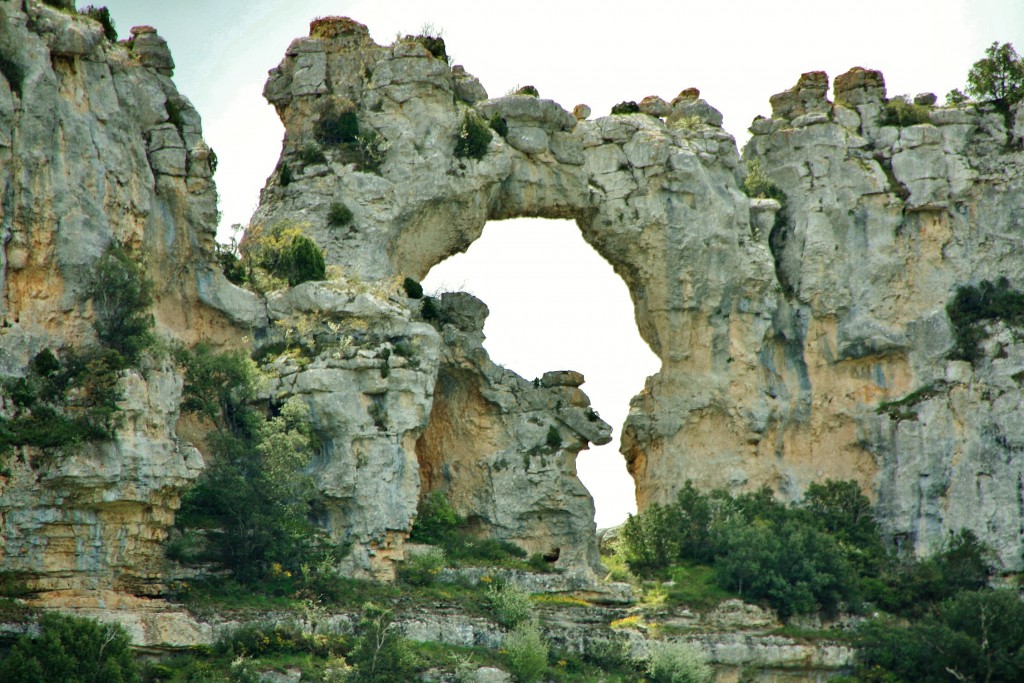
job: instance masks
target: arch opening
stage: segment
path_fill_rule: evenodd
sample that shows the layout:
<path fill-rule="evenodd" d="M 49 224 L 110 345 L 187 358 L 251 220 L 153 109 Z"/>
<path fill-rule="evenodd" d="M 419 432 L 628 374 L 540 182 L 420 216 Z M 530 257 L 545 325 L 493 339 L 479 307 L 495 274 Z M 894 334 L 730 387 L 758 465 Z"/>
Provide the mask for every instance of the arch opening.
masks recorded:
<path fill-rule="evenodd" d="M 462 254 L 457 254 L 434 266 L 422 283 L 428 292 L 469 291 L 491 309 L 484 328 L 484 346 L 493 361 L 529 380 L 552 370 L 575 370 L 586 377 L 581 389 L 589 396 L 593 409 L 614 428 L 612 442 L 580 454 L 576 463 L 578 475 L 594 499 L 598 528 L 620 524 L 636 507 L 633 481 L 618 450 L 621 428 L 627 416 L 630 399 L 643 388 L 645 378 L 659 371 L 660 361 L 641 338 L 636 325 L 633 306 L 626 284 L 586 241 L 573 221 L 535 218 L 520 218 L 487 223 L 481 236 Z"/>

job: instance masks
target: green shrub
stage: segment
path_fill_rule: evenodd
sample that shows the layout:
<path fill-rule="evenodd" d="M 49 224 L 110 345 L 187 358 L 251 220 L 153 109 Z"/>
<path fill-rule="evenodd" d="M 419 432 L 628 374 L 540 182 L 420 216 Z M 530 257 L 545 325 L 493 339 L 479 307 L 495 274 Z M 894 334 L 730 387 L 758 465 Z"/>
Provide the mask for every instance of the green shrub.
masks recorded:
<path fill-rule="evenodd" d="M 225 277 L 234 284 L 241 286 L 247 282 L 247 275 L 246 270 L 239 256 L 237 244 L 233 239 L 230 244 L 226 245 L 219 243 L 215 244 L 215 256 Z"/>
<path fill-rule="evenodd" d="M 443 545 L 449 536 L 453 534 L 464 521 L 450 504 L 444 492 L 437 490 L 431 492 L 419 502 L 417 513 L 409 539 L 414 542 L 437 545 Z"/>
<path fill-rule="evenodd" d="M 403 288 L 409 298 L 416 299 L 421 299 L 424 294 L 422 285 L 417 281 L 409 277 L 406 277 L 403 282 Z"/>
<path fill-rule="evenodd" d="M 383 137 L 373 130 L 369 130 L 358 135 L 356 139 L 356 146 L 359 162 L 360 170 L 367 172 L 379 174 L 381 167 L 386 160 L 387 144 Z"/>
<path fill-rule="evenodd" d="M 1024 98 L 1024 62 L 1010 43 L 1001 44 L 994 42 L 986 51 L 986 56 L 973 65 L 968 74 L 967 93 L 978 100 L 992 102 L 1005 111 L 1009 110 L 1010 106 Z"/>
<path fill-rule="evenodd" d="M 493 585 L 488 588 L 486 598 L 488 608 L 497 623 L 506 628 L 514 628 L 519 625 L 534 619 L 533 604 L 528 593 L 513 584 L 503 583 L 498 585 Z"/>
<path fill-rule="evenodd" d="M 111 42 L 117 42 L 118 36 L 114 23 L 109 11 L 107 7 L 95 7 L 90 5 L 80 10 L 80 14 L 84 15 L 100 23 L 103 29 L 104 36 Z"/>
<path fill-rule="evenodd" d="M 982 281 L 977 287 L 966 285 L 958 288 L 951 302 L 947 303 L 946 310 L 954 331 L 954 345 L 949 354 L 950 358 L 970 361 L 973 365 L 981 356 L 980 344 L 986 335 L 985 326 L 987 322 L 1004 321 L 1009 327 L 1024 327 L 1024 293 L 1012 288 L 1005 277 L 1000 277 L 996 282 Z"/>
<path fill-rule="evenodd" d="M 561 435 L 557 427 L 551 424 L 548 429 L 546 436 L 546 444 L 550 449 L 555 450 L 559 449 L 562 444 L 562 440 Z"/>
<path fill-rule="evenodd" d="M 508 133 L 508 126 L 507 122 L 498 112 L 494 112 L 491 116 L 488 122 L 489 127 L 502 137 L 506 137 Z"/>
<path fill-rule="evenodd" d="M 40 621 L 40 631 L 37 637 L 23 636 L 17 641 L 8 656 L 0 662 L 6 683 L 137 683 L 141 681 L 128 636 L 121 626 L 101 623 L 95 620 L 48 613 Z"/>
<path fill-rule="evenodd" d="M 492 134 L 488 124 L 484 121 L 473 111 L 469 109 L 464 116 L 454 152 L 457 157 L 466 158 L 482 159 L 485 155 L 492 138 Z"/>
<path fill-rule="evenodd" d="M 448 56 L 446 52 L 446 46 L 443 37 L 424 33 L 419 35 L 407 35 L 404 39 L 408 41 L 420 43 L 436 58 L 448 63 Z"/>
<path fill-rule="evenodd" d="M 242 247 L 242 257 L 249 269 L 248 281 L 259 290 L 277 289 L 284 285 L 293 286 L 312 280 L 324 280 L 326 276 L 326 266 L 322 250 L 298 228 L 279 225 L 268 231 L 252 227 Z"/>
<path fill-rule="evenodd" d="M 639 113 L 640 111 L 639 105 L 634 101 L 623 101 L 613 106 L 611 110 L 611 115 L 625 115 L 635 113 Z"/>
<path fill-rule="evenodd" d="M 547 668 L 547 662 L 549 651 L 549 646 L 536 624 L 529 622 L 522 622 L 506 635 L 503 644 L 503 648 L 508 669 L 519 683 L 535 683 L 541 680 Z"/>
<path fill-rule="evenodd" d="M 329 106 L 322 110 L 314 128 L 314 135 L 322 145 L 335 146 L 345 143 L 355 142 L 360 131 L 357 115 L 354 111 L 339 111 L 335 108 Z"/>
<path fill-rule="evenodd" d="M 527 85 L 519 88 L 515 91 L 515 95 L 522 95 L 534 97 L 539 97 L 539 92 L 535 86 L 531 85 Z"/>
<path fill-rule="evenodd" d="M 421 317 L 426 321 L 432 323 L 435 327 L 439 327 L 444 321 L 442 312 L 437 300 L 433 297 L 428 296 L 424 296 L 422 302 L 420 312 Z"/>
<path fill-rule="evenodd" d="M 393 621 L 390 611 L 381 608 L 371 603 L 366 603 L 363 608 L 363 613 L 358 628 L 358 636 L 347 661 L 354 667 L 348 679 L 352 683 L 394 683 L 398 681 L 412 681 L 416 671 L 415 663 L 408 642 L 400 633 L 398 627 Z"/>
<path fill-rule="evenodd" d="M 882 113 L 881 124 L 903 127 L 930 122 L 930 106 L 915 104 L 898 97 L 886 101 Z"/>
<path fill-rule="evenodd" d="M 342 636 L 322 634 L 306 633 L 298 625 L 291 623 L 250 623 L 235 628 L 216 642 L 213 649 L 215 654 L 231 658 L 243 657 L 254 658 L 283 654 L 309 654 L 319 657 L 332 657 L 341 655 L 348 650 L 348 645 Z"/>
<path fill-rule="evenodd" d="M 433 584 L 441 570 L 446 566 L 446 558 L 443 548 L 432 548 L 427 551 L 407 557 L 398 570 L 398 578 L 411 586 L 425 586 Z"/>
<path fill-rule="evenodd" d="M 341 227 L 347 225 L 352 221 L 353 217 L 352 211 L 343 203 L 339 202 L 331 203 L 328 214 L 328 224 L 334 227 Z"/>
<path fill-rule="evenodd" d="M 900 624 L 876 620 L 868 621 L 858 631 L 857 675 L 862 680 L 889 680 L 928 683 L 944 683 L 948 681 L 988 681 L 992 683 L 1009 683 L 1019 681 L 1024 667 L 1024 604 L 1014 590 L 963 592 L 941 604 L 933 615 L 917 623 Z M 882 672 L 890 674 L 892 678 L 885 678 Z"/>
<path fill-rule="evenodd" d="M 655 683 L 711 683 L 715 674 L 702 651 L 695 645 L 682 642 L 665 642 L 653 641 L 650 645 L 650 655 L 647 665 L 647 672 Z"/>
<path fill-rule="evenodd" d="M 108 248 L 97 262 L 85 292 L 93 302 L 95 316 L 93 325 L 100 343 L 119 353 L 132 365 L 138 362 L 142 353 L 156 340 L 153 334 L 154 320 L 149 308 L 153 305 L 153 282 L 148 276 L 144 265 L 132 255 L 127 246 L 115 243 Z"/>
<path fill-rule="evenodd" d="M 785 195 L 775 182 L 767 175 L 760 160 L 754 159 L 747 162 L 747 174 L 744 179 L 742 187 L 745 194 L 752 198 L 768 198 L 777 200 L 782 204 L 785 200 Z"/>
<path fill-rule="evenodd" d="M 305 165 L 322 164 L 327 162 L 326 157 L 321 149 L 317 146 L 313 144 L 307 144 L 300 149 L 298 153 L 299 158 Z"/>
<path fill-rule="evenodd" d="M 951 89 L 946 95 L 945 101 L 948 106 L 955 106 L 966 102 L 968 98 L 965 93 L 958 89 Z"/>

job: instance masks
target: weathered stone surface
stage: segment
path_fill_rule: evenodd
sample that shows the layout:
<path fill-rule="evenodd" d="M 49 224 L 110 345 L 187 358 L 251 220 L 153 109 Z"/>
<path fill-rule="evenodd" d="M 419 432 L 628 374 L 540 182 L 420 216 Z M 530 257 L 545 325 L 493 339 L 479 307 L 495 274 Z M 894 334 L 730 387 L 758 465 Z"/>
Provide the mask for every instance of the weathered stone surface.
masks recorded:
<path fill-rule="evenodd" d="M 759 457 L 723 458 L 731 448 L 719 439 L 717 455 L 692 457 L 704 485 L 729 484 L 730 466 L 742 470 L 751 482 L 776 482 L 777 489 L 794 497 L 808 482 L 826 477 L 855 478 L 877 496 L 879 517 L 887 533 L 921 553 L 935 551 L 951 531 L 969 527 L 995 549 L 1004 568 L 1019 569 L 1024 515 L 1018 488 L 1024 464 L 1016 454 L 1016 422 L 1006 411 L 1019 411 L 1022 393 L 1007 375 L 1017 371 L 1019 350 L 1011 336 L 995 327 L 975 367 L 945 360 L 953 337 L 945 307 L 958 287 L 1004 276 L 1017 287 L 1024 283 L 1024 265 L 1010 247 L 1024 196 L 1024 159 L 1018 148 L 1007 147 L 1004 121 L 988 120 L 972 105 L 933 110 L 930 124 L 853 128 L 828 124 L 803 128 L 759 129 L 745 150 L 746 157 L 758 160 L 786 195 L 786 223 L 771 233 L 776 269 L 784 292 L 760 357 L 772 380 L 763 388 L 770 397 L 764 423 L 772 446 L 759 439 L 748 452 L 775 452 L 782 460 L 773 473 L 756 473 Z M 857 69 L 836 79 L 836 100 L 856 106 L 862 116 L 885 97 L 882 75 Z M 876 407 L 925 387 L 935 388 L 906 411 L 887 413 Z M 737 438 L 732 449 L 745 450 Z"/>
<path fill-rule="evenodd" d="M 132 32 L 132 51 L 142 65 L 152 69 L 163 76 L 172 76 L 175 65 L 165 40 L 149 27 L 133 27 Z"/>
<path fill-rule="evenodd" d="M 792 119 L 810 113 L 825 113 L 831 108 L 826 96 L 828 88 L 828 78 L 825 72 L 814 71 L 802 74 L 796 85 L 790 90 L 774 95 L 770 98 L 773 118 Z"/>
<path fill-rule="evenodd" d="M 611 428 L 590 410 L 587 398 L 575 403 L 564 399 L 561 391 L 567 384 L 573 388 L 583 382 L 578 373 L 563 373 L 558 385 L 542 380 L 536 385 L 491 362 L 481 345 L 486 306 L 468 294 L 444 294 L 440 303 L 442 320 L 454 321 L 441 327 L 444 345 L 429 424 L 416 446 L 422 481 L 422 495 L 440 490 L 461 515 L 471 517 L 486 535 L 514 542 L 528 552 L 551 556 L 551 566 L 592 577 L 600 569 L 591 498 L 576 475 L 576 454 L 591 441 L 600 444 L 610 441 Z"/>
<path fill-rule="evenodd" d="M 0 2 L 0 52 L 10 65 L 0 83 L 0 185 L 5 188 L 0 220 L 2 228 L 0 370 L 4 377 L 24 375 L 28 360 L 43 349 L 74 346 L 93 341 L 92 308 L 85 294 L 93 266 L 108 245 L 121 241 L 143 254 L 156 287 L 154 312 L 159 336 L 189 343 L 205 338 L 218 345 L 239 334 L 223 314 L 196 301 L 200 280 L 213 274 L 213 237 L 218 212 L 198 115 L 160 71 L 171 68 L 165 45 L 150 28 L 136 34 L 142 54 L 102 39 L 98 24 L 88 18 L 64 14 L 40 2 Z M 147 594 L 163 591 L 167 576 L 163 545 L 183 491 L 204 467 L 199 452 L 176 434 L 182 383 L 177 371 L 162 360 L 153 360 L 144 371 L 125 371 L 120 378 L 122 423 L 114 439 L 43 454 L 27 446 L 6 457 L 5 474 L 0 477 L 0 571 L 21 578 L 55 604 L 86 592 L 114 591 Z M 230 302 L 230 286 L 221 278 L 210 301 Z"/>

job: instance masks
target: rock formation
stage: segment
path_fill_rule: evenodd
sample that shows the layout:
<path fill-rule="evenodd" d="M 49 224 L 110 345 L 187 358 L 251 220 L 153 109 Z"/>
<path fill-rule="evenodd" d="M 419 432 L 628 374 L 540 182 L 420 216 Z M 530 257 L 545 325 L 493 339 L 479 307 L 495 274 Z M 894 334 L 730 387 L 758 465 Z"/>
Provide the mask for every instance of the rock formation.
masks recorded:
<path fill-rule="evenodd" d="M 856 479 L 874 496 L 885 531 L 922 552 L 938 547 L 951 529 L 970 528 L 995 548 L 1006 569 L 1020 568 L 1023 519 L 1020 409 L 1024 351 L 1016 330 L 998 321 L 989 326 L 975 362 L 947 360 L 955 336 L 945 308 L 959 287 L 1001 277 L 1024 287 L 1018 243 L 1024 209 L 1024 115 L 969 104 L 944 109 L 921 103 L 927 121 L 897 126 L 880 73 L 856 69 L 836 79 L 831 103 L 824 73 L 805 74 L 795 88 L 771 98 L 773 116 L 755 121 L 743 158 L 758 165 L 785 198 L 749 199 L 741 188 L 747 171 L 719 113 L 689 87 L 673 100 L 646 97 L 634 113 L 591 119 L 585 105 L 570 113 L 553 101 L 521 93 L 493 99 L 463 67 L 451 67 L 436 43 L 413 35 L 382 47 L 354 20 L 329 18 L 312 22 L 310 36 L 294 41 L 264 89 L 286 128 L 281 158 L 262 193 L 253 228 L 298 227 L 324 248 L 330 279 L 259 295 L 230 284 L 214 265 L 215 157 L 201 138 L 199 116 L 170 80 L 174 62 L 154 30 L 139 26 L 125 43 L 110 44 L 96 22 L 29 0 L 0 3 L 0 224 L 3 230 L 0 371 L 7 379 L 23 376 L 36 353 L 92 342 L 94 310 L 87 288 L 96 263 L 111 244 L 124 244 L 143 255 L 156 283 L 156 332 L 167 341 L 251 347 L 271 377 L 267 396 L 305 400 L 321 447 L 309 469 L 326 501 L 320 521 L 336 544 L 351 549 L 339 568 L 348 573 L 392 577 L 422 497 L 440 490 L 480 534 L 511 541 L 588 580 L 598 568 L 591 499 L 575 475 L 575 457 L 589 443 L 607 443 L 611 429 L 591 411 L 578 374 L 562 369 L 531 382 L 493 364 L 482 347 L 486 305 L 463 293 L 424 302 L 401 285 L 472 243 L 489 220 L 528 216 L 571 218 L 630 288 L 638 330 L 663 363 L 634 402 L 621 439 L 641 507 L 671 499 L 685 480 L 743 490 L 768 484 L 787 499 L 823 478 Z M 183 491 L 203 468 L 203 425 L 178 413 L 183 380 L 170 362 L 156 362 L 120 375 L 123 421 L 113 439 L 62 449 L 59 457 L 41 461 L 29 446 L 17 449 L 0 480 L 0 568 L 42 590 L 159 593 L 170 572 L 161 548 Z M 288 351 L 295 334 L 305 338 L 305 355 Z M 5 389 L 4 414 L 15 406 Z"/>

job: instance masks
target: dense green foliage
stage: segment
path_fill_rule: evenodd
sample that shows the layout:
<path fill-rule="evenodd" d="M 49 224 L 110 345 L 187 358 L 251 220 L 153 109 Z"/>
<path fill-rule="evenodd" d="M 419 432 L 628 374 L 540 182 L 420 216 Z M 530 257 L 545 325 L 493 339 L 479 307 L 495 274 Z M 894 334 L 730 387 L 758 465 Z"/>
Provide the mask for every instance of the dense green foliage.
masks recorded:
<path fill-rule="evenodd" d="M 909 102 L 901 97 L 886 100 L 881 117 L 881 124 L 903 127 L 930 122 L 930 107 Z"/>
<path fill-rule="evenodd" d="M 640 109 L 638 104 L 634 101 L 624 101 L 614 105 L 611 109 L 611 115 L 623 115 L 635 113 L 639 113 Z"/>
<path fill-rule="evenodd" d="M 1005 111 L 1024 97 L 1024 62 L 1010 43 L 1001 44 L 994 42 L 986 51 L 986 56 L 973 65 L 968 74 L 967 94 L 980 101 L 992 102 Z"/>
<path fill-rule="evenodd" d="M 351 223 L 353 216 L 352 212 L 347 205 L 341 202 L 335 202 L 331 204 L 328 213 L 328 224 L 334 227 L 341 227 Z"/>
<path fill-rule="evenodd" d="M 103 29 L 104 35 L 110 42 L 117 42 L 118 36 L 114 22 L 107 7 L 97 7 L 90 5 L 80 10 L 80 14 L 90 17 L 100 23 Z"/>
<path fill-rule="evenodd" d="M 985 324 L 1001 320 L 1011 327 L 1019 327 L 1024 325 L 1024 293 L 1012 288 L 1005 277 L 1001 277 L 996 282 L 982 281 L 977 287 L 968 285 L 958 288 L 952 300 L 946 305 L 946 310 L 953 327 L 955 340 L 953 348 L 949 354 L 951 358 L 976 362 L 980 357 L 980 343 L 986 336 Z"/>
<path fill-rule="evenodd" d="M 242 286 L 246 283 L 248 278 L 245 266 L 242 262 L 239 255 L 237 243 L 233 240 L 228 244 L 217 243 L 215 246 L 215 255 L 223 273 L 228 280 L 234 284 Z"/>
<path fill-rule="evenodd" d="M 305 164 L 309 165 L 326 163 L 327 159 L 323 151 L 316 145 L 311 143 L 303 146 L 298 152 L 299 159 Z"/>
<path fill-rule="evenodd" d="M 680 565 L 711 565 L 715 584 L 736 594 L 772 606 L 784 620 L 794 614 L 822 611 L 831 614 L 842 608 L 855 609 L 863 600 L 893 613 L 914 616 L 962 590 L 975 590 L 985 585 L 989 572 L 985 549 L 968 530 L 954 535 L 945 550 L 920 562 L 885 549 L 868 501 L 854 482 L 828 481 L 810 486 L 802 502 L 790 507 L 775 501 L 768 488 L 734 497 L 723 489 L 704 494 L 687 482 L 671 505 L 652 505 L 640 515 L 630 517 L 622 529 L 622 552 L 630 570 L 641 575 L 672 576 Z"/>
<path fill-rule="evenodd" d="M 268 418 L 253 405 L 261 379 L 254 363 L 242 352 L 215 353 L 203 344 L 189 351 L 179 351 L 177 357 L 185 372 L 182 409 L 206 417 L 217 428 L 208 436 L 208 450 L 213 460 L 184 498 L 176 524 L 186 534 L 203 531 L 205 540 L 193 557 L 182 551 L 180 559 L 217 560 L 240 580 L 249 583 L 266 576 L 273 566 L 295 571 L 321 554 L 319 532 L 309 519 L 317 497 L 311 478 L 302 472 L 317 446 L 308 421 L 308 407 L 294 398 L 277 407 Z"/>
<path fill-rule="evenodd" d="M 758 159 L 754 159 L 747 162 L 747 174 L 744 179 L 742 189 L 750 198 L 768 198 L 777 200 L 781 203 L 785 203 L 785 195 L 775 182 L 771 180 Z"/>
<path fill-rule="evenodd" d="M 424 293 L 422 285 L 417 281 L 407 276 L 403 281 L 403 288 L 409 298 L 415 299 L 419 299 L 423 298 Z"/>
<path fill-rule="evenodd" d="M 515 91 L 515 95 L 522 95 L 534 97 L 539 97 L 539 91 L 535 86 L 531 85 L 527 85 L 519 88 Z"/>
<path fill-rule="evenodd" d="M 491 116 L 488 122 L 490 128 L 504 138 L 508 133 L 508 125 L 506 120 L 496 111 Z"/>
<path fill-rule="evenodd" d="M 485 155 L 492 139 L 491 126 L 472 110 L 468 110 L 464 116 L 455 147 L 454 152 L 457 157 L 464 158 L 482 159 Z"/>
<path fill-rule="evenodd" d="M 279 225 L 268 231 L 257 228 L 251 228 L 241 248 L 242 260 L 246 270 L 246 280 L 258 290 L 267 291 L 285 286 L 295 286 L 307 281 L 324 280 L 326 276 L 326 265 L 322 250 L 298 228 Z"/>
<path fill-rule="evenodd" d="M 867 623 L 859 630 L 857 680 L 882 680 L 894 683 L 950 683 L 956 681 L 972 681 L 992 683 L 1014 683 L 1021 680 L 1021 674 L 1024 670 L 1024 604 L 1014 590 L 962 592 L 939 605 L 935 613 L 920 621 L 908 624 L 874 620 Z"/>
<path fill-rule="evenodd" d="M 153 283 L 146 273 L 145 267 L 130 251 L 125 245 L 115 243 L 108 248 L 97 262 L 87 289 L 87 294 L 93 301 L 95 319 L 94 326 L 98 339 L 102 345 L 121 354 L 130 365 L 137 363 L 143 351 L 153 344 L 154 320 L 149 308 L 153 305 Z"/>
<path fill-rule="evenodd" d="M 121 626 L 100 623 L 95 620 L 48 613 L 40 620 L 40 632 L 37 637 L 23 636 L 15 644 L 8 656 L 0 662 L 4 683 L 137 683 L 141 680 L 130 646 L 128 635 Z"/>
<path fill-rule="evenodd" d="M 523 560 L 527 553 L 514 544 L 491 538 L 482 538 L 475 535 L 468 520 L 458 514 L 441 491 L 433 491 L 420 501 L 410 540 L 414 542 L 436 545 L 443 549 L 449 562 L 464 565 L 477 565 L 482 564 L 524 566 Z"/>

